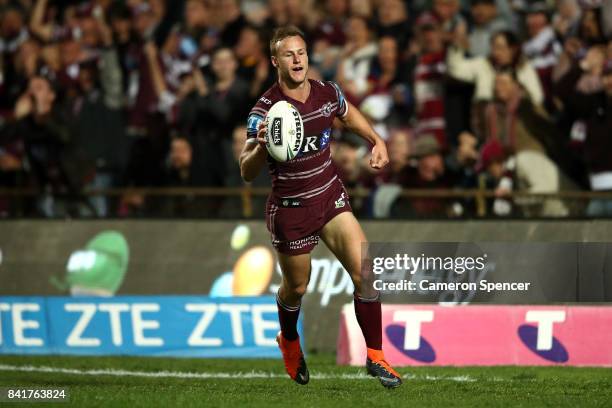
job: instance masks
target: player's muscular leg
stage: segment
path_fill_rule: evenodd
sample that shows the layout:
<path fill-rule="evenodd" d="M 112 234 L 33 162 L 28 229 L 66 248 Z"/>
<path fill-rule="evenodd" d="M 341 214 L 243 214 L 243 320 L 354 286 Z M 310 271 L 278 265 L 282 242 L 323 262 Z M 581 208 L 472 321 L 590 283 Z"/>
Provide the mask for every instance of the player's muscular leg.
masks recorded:
<path fill-rule="evenodd" d="M 350 275 L 355 287 L 355 294 L 367 298 L 372 296 L 372 291 L 368 291 L 361 287 L 362 283 L 362 267 L 361 258 L 362 244 L 368 241 L 359 223 L 352 212 L 344 212 L 337 215 L 325 225 L 321 232 L 321 237 L 328 247 L 343 265 Z"/>
<path fill-rule="evenodd" d="M 311 262 L 310 254 L 292 255 L 288 255 L 278 252 L 277 254 L 283 275 L 281 285 L 279 292 L 279 296 L 282 302 L 289 306 L 298 306 L 307 288 L 310 276 Z"/>

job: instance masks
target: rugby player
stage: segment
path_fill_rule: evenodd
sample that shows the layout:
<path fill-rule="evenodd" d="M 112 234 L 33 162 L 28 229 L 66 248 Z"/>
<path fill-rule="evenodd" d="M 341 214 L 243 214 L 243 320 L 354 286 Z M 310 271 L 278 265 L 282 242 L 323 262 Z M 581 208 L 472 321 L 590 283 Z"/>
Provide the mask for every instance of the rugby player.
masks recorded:
<path fill-rule="evenodd" d="M 374 169 L 381 169 L 389 162 L 385 144 L 358 109 L 349 103 L 336 83 L 308 79 L 309 59 L 304 35 L 297 27 L 277 28 L 270 43 L 271 61 L 278 73 L 278 82 L 264 93 L 250 112 L 247 123 L 247 139 L 240 158 L 241 175 L 245 181 L 253 180 L 267 163 L 272 180 L 273 187 L 266 206 L 266 220 L 282 271 L 282 282 L 276 297 L 281 330 L 277 337 L 287 372 L 292 379 L 301 385 L 309 382 L 309 375 L 296 328 L 302 298 L 307 288 L 311 270 L 310 253 L 321 238 L 349 273 L 354 284 L 354 304 L 356 316 L 367 345 L 366 367 L 369 374 L 378 378 L 383 385 L 391 388 L 401 385 L 401 376 L 386 362 L 382 348 L 381 307 L 379 295 L 370 285 L 362 285 L 361 247 L 367 241 L 364 233 L 352 212 L 346 191 L 331 160 L 329 143 L 332 125 L 336 118 L 348 129 L 364 138 L 372 145 L 370 164 Z M 271 106 L 281 100 L 285 100 L 295 106 L 300 113 L 304 124 L 304 140 L 302 150 L 296 158 L 287 162 L 277 162 L 270 157 L 265 146 L 266 115 Z"/>

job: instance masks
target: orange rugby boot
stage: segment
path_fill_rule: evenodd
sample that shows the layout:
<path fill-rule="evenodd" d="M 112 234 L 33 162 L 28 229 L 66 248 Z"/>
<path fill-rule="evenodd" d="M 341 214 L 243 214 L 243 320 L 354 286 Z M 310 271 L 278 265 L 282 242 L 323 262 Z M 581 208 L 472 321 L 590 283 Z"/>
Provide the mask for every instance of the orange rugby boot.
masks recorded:
<path fill-rule="evenodd" d="M 286 371 L 290 378 L 299 384 L 304 385 L 309 382 L 309 374 L 300 344 L 299 337 L 295 340 L 291 341 L 285 339 L 280 331 L 278 332 L 276 339 L 282 354 Z"/>
<path fill-rule="evenodd" d="M 366 367 L 368 374 L 374 377 L 377 377 L 383 386 L 387 388 L 395 388 L 401 385 L 402 381 L 400 376 L 386 361 L 382 350 L 378 350 L 367 348 L 367 354 Z"/>

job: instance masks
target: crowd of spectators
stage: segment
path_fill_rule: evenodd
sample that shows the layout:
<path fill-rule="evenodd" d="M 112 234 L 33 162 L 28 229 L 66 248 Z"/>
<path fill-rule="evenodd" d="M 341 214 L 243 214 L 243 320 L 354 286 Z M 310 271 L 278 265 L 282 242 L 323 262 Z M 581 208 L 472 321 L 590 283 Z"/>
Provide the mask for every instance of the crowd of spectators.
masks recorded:
<path fill-rule="evenodd" d="M 337 81 L 352 104 L 357 105 L 388 144 L 391 165 L 377 173 L 367 167 L 369 147 L 357 136 L 335 128 L 332 155 L 346 186 L 371 190 L 369 197 L 355 197 L 353 207 L 364 217 L 468 217 L 483 213 L 477 200 L 467 198 L 451 200 L 402 196 L 401 189 L 490 189 L 497 193 L 484 203 L 487 216 L 566 216 L 571 215 L 612 216 L 612 200 L 591 200 L 578 209 L 559 199 L 538 200 L 512 199 L 511 191 L 552 193 L 567 189 L 612 191 L 612 0 L 178 0 L 94 0 L 90 1 L 0 0 L 0 188 L 31 188 L 37 192 L 34 200 L 0 199 L 0 216 L 145 216 L 238 217 L 246 213 L 241 197 L 204 199 L 187 195 L 163 199 L 147 196 L 129 187 L 243 187 L 236 161 L 245 139 L 246 114 L 260 95 L 277 79 L 269 60 L 268 42 L 274 27 L 291 24 L 303 29 L 309 41 L 310 78 Z M 124 194 L 108 196 L 83 195 L 89 190 L 127 188 Z M 257 199 L 249 202 L 247 215 L 263 216 L 263 202 Z M 256 186 L 270 185 L 264 173 L 252 183 Z"/>

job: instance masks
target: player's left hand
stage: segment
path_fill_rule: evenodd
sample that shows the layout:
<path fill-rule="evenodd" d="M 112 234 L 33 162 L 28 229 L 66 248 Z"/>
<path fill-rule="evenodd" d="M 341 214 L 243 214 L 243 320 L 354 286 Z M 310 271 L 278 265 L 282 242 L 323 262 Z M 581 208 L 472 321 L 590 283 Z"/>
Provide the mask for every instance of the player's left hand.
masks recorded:
<path fill-rule="evenodd" d="M 370 162 L 370 166 L 375 169 L 380 169 L 387 165 L 389 161 L 386 145 L 382 140 L 372 147 Z"/>

